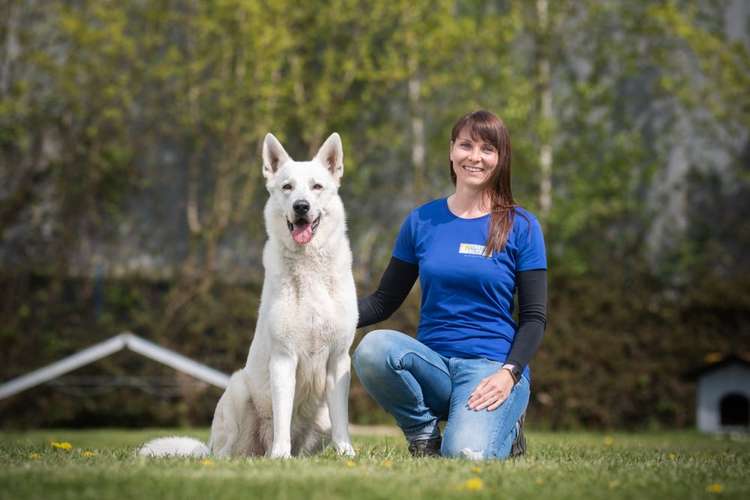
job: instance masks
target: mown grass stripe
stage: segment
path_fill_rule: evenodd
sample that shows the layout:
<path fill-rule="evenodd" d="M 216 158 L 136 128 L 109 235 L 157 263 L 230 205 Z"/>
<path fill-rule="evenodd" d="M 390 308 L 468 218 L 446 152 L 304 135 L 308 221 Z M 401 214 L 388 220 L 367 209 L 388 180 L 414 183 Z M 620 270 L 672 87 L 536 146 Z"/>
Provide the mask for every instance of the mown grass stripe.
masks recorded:
<path fill-rule="evenodd" d="M 107 499 L 133 498 L 162 500 L 192 498 L 326 498 L 388 499 L 489 498 L 515 499 L 556 498 L 584 499 L 589 498 L 625 499 L 668 498 L 750 498 L 750 441 L 746 438 L 714 438 L 690 432 L 654 433 L 529 433 L 529 453 L 519 460 L 483 462 L 439 459 L 414 459 L 409 456 L 401 437 L 380 433 L 376 436 L 358 435 L 354 440 L 359 455 L 352 460 L 336 456 L 330 449 L 318 456 L 282 461 L 261 458 L 222 460 L 175 459 L 155 460 L 136 457 L 136 446 L 157 435 L 188 434 L 205 440 L 206 430 L 165 430 L 129 431 L 104 429 L 88 431 L 56 430 L 0 433 L 0 499 L 46 498 Z M 71 444 L 70 448 L 52 446 L 51 442 Z"/>

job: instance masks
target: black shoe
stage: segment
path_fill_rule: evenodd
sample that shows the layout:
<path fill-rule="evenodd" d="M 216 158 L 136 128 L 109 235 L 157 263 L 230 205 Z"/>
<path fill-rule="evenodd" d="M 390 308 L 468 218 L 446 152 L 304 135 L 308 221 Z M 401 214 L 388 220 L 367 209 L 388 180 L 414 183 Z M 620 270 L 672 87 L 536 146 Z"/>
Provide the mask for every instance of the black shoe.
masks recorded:
<path fill-rule="evenodd" d="M 439 457 L 441 448 L 442 438 L 439 436 L 435 438 L 421 439 L 410 441 L 408 447 L 410 454 L 414 457 Z"/>
<path fill-rule="evenodd" d="M 525 412 L 521 417 L 518 422 L 518 432 L 516 438 L 512 444 L 510 455 L 511 458 L 519 457 L 526 453 L 527 445 L 524 430 Z"/>

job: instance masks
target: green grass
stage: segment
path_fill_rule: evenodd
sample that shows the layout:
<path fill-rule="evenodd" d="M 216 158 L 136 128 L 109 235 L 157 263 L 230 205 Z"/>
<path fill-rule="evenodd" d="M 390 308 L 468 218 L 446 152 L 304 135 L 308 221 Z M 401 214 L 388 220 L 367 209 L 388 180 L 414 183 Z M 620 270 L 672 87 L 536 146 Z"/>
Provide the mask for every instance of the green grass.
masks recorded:
<path fill-rule="evenodd" d="M 648 498 L 750 498 L 750 441 L 743 439 L 713 438 L 688 432 L 626 434 L 566 433 L 528 433 L 529 453 L 521 459 L 501 462 L 475 462 L 441 459 L 411 459 L 400 437 L 355 436 L 358 456 L 352 460 L 337 457 L 330 450 L 316 457 L 278 461 L 263 459 L 208 460 L 176 459 L 151 460 L 135 457 L 135 447 L 152 437 L 178 433 L 206 439 L 207 431 L 44 430 L 25 433 L 0 432 L 0 499 L 44 498 L 97 499 L 135 498 L 141 500 L 241 498 L 245 499 L 288 498 L 327 499 L 331 498 L 384 499 L 493 498 L 526 500 L 537 498 L 643 499 Z M 50 442 L 68 441 L 74 447 L 67 451 L 53 448 Z"/>

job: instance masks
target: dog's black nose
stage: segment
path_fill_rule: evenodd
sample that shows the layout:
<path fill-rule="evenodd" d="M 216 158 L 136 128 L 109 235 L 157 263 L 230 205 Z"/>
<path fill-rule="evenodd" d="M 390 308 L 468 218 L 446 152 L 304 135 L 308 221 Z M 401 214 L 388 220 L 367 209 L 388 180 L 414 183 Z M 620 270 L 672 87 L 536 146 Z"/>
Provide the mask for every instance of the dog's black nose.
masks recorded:
<path fill-rule="evenodd" d="M 298 200 L 293 203 L 293 209 L 296 214 L 301 215 L 306 215 L 310 208 L 310 205 L 308 201 L 304 200 Z"/>

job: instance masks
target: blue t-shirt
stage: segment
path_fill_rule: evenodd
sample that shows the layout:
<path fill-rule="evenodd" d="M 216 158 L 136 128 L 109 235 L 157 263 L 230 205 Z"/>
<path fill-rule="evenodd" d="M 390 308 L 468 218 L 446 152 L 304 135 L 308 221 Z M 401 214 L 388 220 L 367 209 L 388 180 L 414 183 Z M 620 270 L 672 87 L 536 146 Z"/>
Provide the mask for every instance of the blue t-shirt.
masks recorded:
<path fill-rule="evenodd" d="M 456 216 L 448 209 L 447 198 L 435 200 L 413 210 L 402 225 L 393 250 L 393 256 L 401 260 L 418 265 L 422 295 L 420 322 L 416 339 L 445 357 L 474 358 L 481 357 L 505 363 L 518 327 L 512 316 L 517 273 L 521 271 L 543 269 L 547 267 L 544 242 L 540 225 L 532 213 L 520 208 L 516 209 L 513 227 L 503 251 L 494 253 L 491 257 L 484 257 L 491 215 L 467 220 Z"/>

